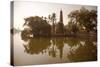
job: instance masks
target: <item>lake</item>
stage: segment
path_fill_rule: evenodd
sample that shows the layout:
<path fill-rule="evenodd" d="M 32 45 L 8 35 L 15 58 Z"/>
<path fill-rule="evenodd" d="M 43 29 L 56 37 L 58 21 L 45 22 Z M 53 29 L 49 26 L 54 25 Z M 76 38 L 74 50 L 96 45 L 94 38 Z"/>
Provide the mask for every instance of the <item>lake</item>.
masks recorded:
<path fill-rule="evenodd" d="M 13 47 L 14 49 L 13 54 L 13 58 L 12 58 L 14 62 L 14 65 L 26 65 L 41 64 L 45 64 L 60 63 L 78 62 L 89 61 L 96 61 L 97 59 L 97 42 L 96 38 L 92 37 L 86 37 L 82 38 L 74 37 L 60 37 L 44 38 L 21 38 L 21 33 L 17 33 L 13 35 Z"/>

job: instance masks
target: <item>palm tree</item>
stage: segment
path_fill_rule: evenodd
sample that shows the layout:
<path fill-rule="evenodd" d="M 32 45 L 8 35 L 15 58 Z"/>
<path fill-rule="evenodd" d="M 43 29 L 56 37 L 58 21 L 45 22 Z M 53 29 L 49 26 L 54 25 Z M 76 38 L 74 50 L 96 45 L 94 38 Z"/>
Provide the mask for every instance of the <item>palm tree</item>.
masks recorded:
<path fill-rule="evenodd" d="M 56 14 L 54 13 L 51 14 L 53 15 L 48 15 L 48 19 L 49 19 L 51 23 L 52 21 L 52 32 L 54 35 L 56 31 L 55 30 L 56 18 Z"/>

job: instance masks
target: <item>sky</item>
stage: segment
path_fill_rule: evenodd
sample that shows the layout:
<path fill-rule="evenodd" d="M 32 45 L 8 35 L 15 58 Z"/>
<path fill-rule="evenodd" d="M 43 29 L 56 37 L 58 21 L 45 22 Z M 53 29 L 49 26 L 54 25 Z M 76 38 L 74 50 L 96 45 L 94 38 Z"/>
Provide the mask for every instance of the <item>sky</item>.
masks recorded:
<path fill-rule="evenodd" d="M 26 1 L 14 1 L 14 6 L 13 4 L 14 8 L 14 28 L 19 29 L 23 29 L 23 24 L 25 23 L 24 18 L 32 16 L 38 16 L 42 17 L 40 16 L 48 17 L 49 14 L 56 13 L 57 23 L 59 20 L 60 14 L 60 10 L 62 10 L 63 14 L 63 21 L 64 25 L 68 24 L 69 18 L 68 20 L 68 15 L 71 11 L 78 10 L 82 7 L 84 7 L 89 10 L 97 10 L 97 7 L 95 6 L 79 5 L 75 5 L 67 4 L 51 3 L 40 2 Z"/>

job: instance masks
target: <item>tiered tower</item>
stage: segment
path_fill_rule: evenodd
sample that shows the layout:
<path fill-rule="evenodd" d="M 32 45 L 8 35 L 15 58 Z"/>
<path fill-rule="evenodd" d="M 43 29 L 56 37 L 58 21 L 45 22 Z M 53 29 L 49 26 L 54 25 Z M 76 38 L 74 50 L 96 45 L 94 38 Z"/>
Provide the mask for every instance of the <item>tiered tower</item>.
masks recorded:
<path fill-rule="evenodd" d="M 63 13 L 61 9 L 60 14 L 60 22 L 63 23 Z"/>

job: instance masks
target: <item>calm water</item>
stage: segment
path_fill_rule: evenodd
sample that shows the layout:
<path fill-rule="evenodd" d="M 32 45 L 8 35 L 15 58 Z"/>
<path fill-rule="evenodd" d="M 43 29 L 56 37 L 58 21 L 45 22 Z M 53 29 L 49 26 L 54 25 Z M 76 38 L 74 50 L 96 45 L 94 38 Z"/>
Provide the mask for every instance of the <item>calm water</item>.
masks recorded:
<path fill-rule="evenodd" d="M 97 58 L 97 48 L 96 50 L 97 46 L 96 48 L 97 44 L 96 39 L 92 37 L 90 38 L 80 38 L 70 37 L 66 37 L 50 38 L 35 38 L 25 39 L 25 38 L 22 40 L 20 33 L 18 33 L 14 35 L 14 65 L 22 65 L 37 64 L 41 64 L 56 63 L 68 62 L 89 61 L 95 61 Z"/>

